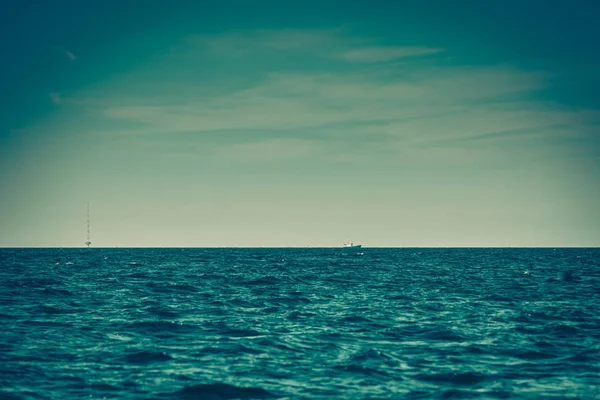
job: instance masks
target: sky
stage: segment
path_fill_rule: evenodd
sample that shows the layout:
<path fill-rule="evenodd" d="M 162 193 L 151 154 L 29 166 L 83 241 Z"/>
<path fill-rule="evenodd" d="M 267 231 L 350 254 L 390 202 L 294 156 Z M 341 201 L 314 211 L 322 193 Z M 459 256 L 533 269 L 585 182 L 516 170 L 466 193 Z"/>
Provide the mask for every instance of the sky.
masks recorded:
<path fill-rule="evenodd" d="M 86 240 L 86 204 L 90 203 L 92 247 L 340 246 L 348 238 L 369 247 L 600 246 L 600 68 L 600 9 L 590 1 L 508 0 L 311 1 L 210 0 L 202 1 L 7 1 L 0 19 L 1 57 L 0 91 L 0 247 L 80 247 Z"/>

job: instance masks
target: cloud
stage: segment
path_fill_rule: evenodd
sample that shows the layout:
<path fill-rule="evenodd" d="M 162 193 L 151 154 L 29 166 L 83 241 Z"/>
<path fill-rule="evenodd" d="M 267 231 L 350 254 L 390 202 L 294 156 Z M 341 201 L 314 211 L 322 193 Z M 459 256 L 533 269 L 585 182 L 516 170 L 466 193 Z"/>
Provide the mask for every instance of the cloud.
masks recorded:
<path fill-rule="evenodd" d="M 54 104 L 61 104 L 62 101 L 60 93 L 52 92 L 54 93 L 49 93 L 49 96 L 51 100 Z"/>
<path fill-rule="evenodd" d="M 379 46 L 376 39 L 352 36 L 345 28 L 330 29 L 296 30 L 293 29 L 271 30 L 232 31 L 214 35 L 200 35 L 194 37 L 194 42 L 216 55 L 236 58 L 249 56 L 266 51 L 285 53 L 299 53 L 308 54 L 316 57 L 334 59 L 351 62 L 370 63 L 384 62 L 419 55 L 429 55 L 438 53 L 442 49 L 414 46 Z"/>
<path fill-rule="evenodd" d="M 516 71 L 501 67 L 483 69 L 459 68 L 448 70 L 444 68 L 431 68 L 427 71 L 414 72 L 411 76 L 395 76 L 382 73 L 334 74 L 330 73 L 300 74 L 270 73 L 262 82 L 241 90 L 201 99 L 194 98 L 183 104 L 167 105 L 125 105 L 106 108 L 105 114 L 109 119 L 127 121 L 168 133 L 189 131 L 200 132 L 263 129 L 288 130 L 312 128 L 325 128 L 336 124 L 379 125 L 383 123 L 402 122 L 408 119 L 421 119 L 433 116 L 435 121 L 439 121 L 440 115 L 452 114 L 464 117 L 466 108 L 480 106 L 482 102 L 502 96 L 543 87 L 543 78 L 534 74 Z M 505 111 L 500 117 L 499 124 L 510 119 Z M 486 115 L 481 123 L 482 128 L 490 117 Z M 499 108 L 507 106 L 500 103 Z M 428 122 L 418 122 L 422 125 Z"/>
<path fill-rule="evenodd" d="M 211 145 L 212 162 L 227 165 L 254 163 L 274 163 L 303 158 L 347 165 L 416 166 L 426 169 L 441 165 L 464 167 L 475 165 L 499 165 L 511 158 L 521 166 L 540 162 L 556 153 L 556 140 L 580 131 L 598 115 L 561 109 L 549 103 L 537 100 L 530 94 L 546 86 L 547 74 L 518 70 L 508 66 L 483 67 L 434 67 L 398 74 L 388 71 L 336 74 L 330 73 L 270 74 L 261 81 L 247 88 L 200 99 L 196 97 L 182 104 L 108 106 L 104 110 L 104 117 L 116 125 L 122 122 L 129 126 L 135 126 L 135 135 L 159 135 L 167 137 L 181 134 L 188 138 L 231 136 L 236 145 Z"/>
<path fill-rule="evenodd" d="M 281 51 L 293 51 L 306 50 L 313 51 L 320 48 L 345 45 L 362 42 L 362 40 L 345 38 L 342 29 L 321 29 L 305 30 L 284 29 L 280 30 L 265 30 L 231 31 L 213 35 L 197 35 L 193 37 L 192 42 L 220 55 L 240 56 L 247 55 L 260 49 L 269 49 Z"/>
<path fill-rule="evenodd" d="M 376 39 L 351 37 L 344 29 L 228 32 L 218 35 L 196 36 L 188 40 L 184 58 L 168 54 L 148 69 L 131 71 L 113 82 L 105 82 L 84 92 L 52 97 L 63 109 L 79 107 L 87 117 L 93 117 L 94 130 L 113 135 L 183 137 L 191 142 L 195 138 L 234 137 L 238 144 L 222 147 L 215 148 L 222 160 L 271 161 L 317 156 L 328 152 L 346 160 L 378 157 L 391 160 L 402 153 L 405 160 L 414 160 L 421 153 L 448 152 L 459 158 L 465 148 L 494 147 L 496 143 L 525 140 L 549 144 L 548 135 L 567 135 L 567 131 L 555 129 L 561 125 L 578 130 L 590 122 L 590 117 L 539 99 L 538 91 L 549 87 L 551 76 L 545 72 L 521 70 L 512 65 L 474 66 L 418 61 L 419 57 L 394 65 L 384 62 L 406 57 L 437 54 L 441 49 L 424 46 L 379 46 Z M 282 52 L 300 52 L 330 59 L 303 69 L 288 61 L 275 67 L 268 62 L 258 68 L 251 61 L 241 62 L 237 59 L 253 52 L 262 52 L 266 60 L 270 54 Z M 220 78 L 205 71 L 217 62 L 228 71 Z M 345 146 L 357 140 L 362 146 Z"/>
<path fill-rule="evenodd" d="M 55 50 L 61 53 L 68 58 L 73 61 L 77 59 L 77 57 L 74 53 L 67 49 L 60 47 L 53 47 L 54 49 Z"/>
<path fill-rule="evenodd" d="M 77 58 L 73 53 L 68 50 L 65 50 L 64 52 L 67 57 L 72 60 L 75 60 Z"/>
<path fill-rule="evenodd" d="M 338 54 L 337 57 L 341 59 L 353 62 L 362 62 L 366 63 L 381 62 L 399 59 L 401 58 L 422 55 L 427 55 L 439 53 L 442 50 L 438 49 L 425 47 L 407 47 L 389 46 L 387 47 L 379 46 L 377 47 L 365 47 L 346 51 Z"/>

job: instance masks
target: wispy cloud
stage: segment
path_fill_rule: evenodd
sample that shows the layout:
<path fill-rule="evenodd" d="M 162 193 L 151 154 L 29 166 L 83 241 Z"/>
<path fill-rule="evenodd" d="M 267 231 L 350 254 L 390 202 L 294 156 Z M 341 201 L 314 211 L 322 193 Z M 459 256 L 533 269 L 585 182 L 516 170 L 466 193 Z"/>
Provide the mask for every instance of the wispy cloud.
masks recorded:
<path fill-rule="evenodd" d="M 365 47 L 346 51 L 336 54 L 338 58 L 354 62 L 362 62 L 367 63 L 380 62 L 394 60 L 407 57 L 422 55 L 427 55 L 439 53 L 441 49 L 430 48 L 426 47 L 406 47 L 390 46 L 386 47 L 382 46 L 376 47 Z"/>
<path fill-rule="evenodd" d="M 191 138 L 219 134 L 242 138 L 236 143 L 224 140 L 219 147 L 213 149 L 218 158 L 243 162 L 276 161 L 336 153 L 341 161 L 348 154 L 356 155 L 368 148 L 367 157 L 394 157 L 411 149 L 412 154 L 403 158 L 415 160 L 414 155 L 427 148 L 428 154 L 447 151 L 457 158 L 457 147 L 478 143 L 482 146 L 501 139 L 517 141 L 525 137 L 542 142 L 550 130 L 554 135 L 567 133 L 556 131 L 555 126 L 583 126 L 589 122 L 589 117 L 555 107 L 539 100 L 535 92 L 548 86 L 550 77 L 547 73 L 521 70 L 510 65 L 466 66 L 431 60 L 423 64 L 417 55 L 436 55 L 441 49 L 424 46 L 380 46 L 374 38 L 354 37 L 342 29 L 230 32 L 217 35 L 196 36 L 187 41 L 186 58 L 169 59 L 174 54 L 167 55 L 160 65 L 176 64 L 177 71 L 194 71 L 180 80 L 168 70 L 144 71 L 145 76 L 161 76 L 160 80 L 152 79 L 139 83 L 139 70 L 122 77 L 115 84 L 98 88 L 97 93 L 50 97 L 58 104 L 84 108 L 87 115 L 94 115 L 96 127 L 106 125 L 113 134 L 150 135 L 171 135 L 184 134 Z M 303 52 L 318 57 L 328 57 L 329 61 L 301 71 L 291 62 L 269 68 L 269 63 L 256 70 L 237 59 L 259 51 L 265 57 L 282 52 Z M 205 79 L 190 80 L 190 76 L 201 77 L 198 71 L 199 59 L 207 65 L 217 60 L 243 76 L 254 76 L 236 85 L 228 84 L 238 76 L 232 71 L 224 82 Z M 360 150 L 343 147 L 350 137 L 362 139 Z M 142 86 L 151 96 L 136 96 Z M 402 65 L 386 63 L 400 58 L 406 60 Z"/>
<path fill-rule="evenodd" d="M 324 58 L 334 59 L 352 62 L 370 63 L 390 61 L 412 56 L 437 54 L 441 49 L 416 46 L 382 46 L 377 44 L 377 40 L 373 38 L 356 37 L 349 34 L 347 30 L 343 28 L 332 29 L 295 30 L 291 29 L 279 30 L 267 30 L 235 31 L 212 35 L 195 36 L 194 42 L 216 55 L 236 58 L 254 55 L 268 50 L 286 53 L 302 53 Z"/>
<path fill-rule="evenodd" d="M 77 58 L 71 51 L 67 50 L 64 51 L 64 52 L 67 57 L 72 60 L 75 60 Z"/>
<path fill-rule="evenodd" d="M 54 47 L 55 50 L 61 53 L 72 61 L 76 60 L 77 58 L 77 57 L 74 53 L 69 50 L 62 47 Z"/>
<path fill-rule="evenodd" d="M 54 93 L 49 93 L 49 96 L 51 100 L 54 104 L 61 104 L 62 101 L 60 93 L 52 92 Z"/>
<path fill-rule="evenodd" d="M 134 122 L 170 133 L 184 131 L 205 131 L 257 129 L 275 129 L 284 130 L 325 127 L 335 124 L 375 124 L 401 122 L 408 118 L 420 118 L 445 114 L 464 115 L 466 106 L 474 106 L 493 98 L 521 91 L 534 90 L 543 86 L 543 77 L 502 68 L 494 68 L 474 70 L 470 68 L 449 70 L 433 68 L 426 73 L 422 70 L 408 79 L 379 73 L 357 74 L 271 74 L 258 84 L 242 90 L 199 100 L 194 99 L 185 104 L 172 105 L 129 105 L 106 108 L 106 117 Z M 501 116 L 501 121 L 507 121 L 506 112 Z M 497 107 L 507 107 L 503 103 Z"/>
<path fill-rule="evenodd" d="M 264 30 L 232 31 L 211 35 L 198 35 L 193 37 L 191 43 L 199 45 L 218 55 L 241 56 L 247 55 L 260 50 L 268 49 L 280 51 L 319 51 L 325 48 L 361 43 L 362 40 L 344 38 L 344 29 L 322 29 L 306 30 L 285 29 L 281 30 Z"/>

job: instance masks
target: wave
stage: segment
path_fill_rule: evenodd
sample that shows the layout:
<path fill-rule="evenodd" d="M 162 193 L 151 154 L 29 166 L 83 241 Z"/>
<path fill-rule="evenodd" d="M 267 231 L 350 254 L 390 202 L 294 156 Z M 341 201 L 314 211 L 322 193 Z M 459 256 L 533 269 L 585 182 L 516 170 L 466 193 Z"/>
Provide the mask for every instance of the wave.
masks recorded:
<path fill-rule="evenodd" d="M 487 376 L 483 374 L 474 372 L 465 372 L 461 373 L 454 373 L 432 374 L 420 374 L 414 377 L 416 380 L 433 382 L 438 383 L 450 383 L 458 385 L 476 385 L 483 382 L 487 379 Z"/>
<path fill-rule="evenodd" d="M 349 364 L 351 365 L 338 366 L 334 366 L 333 369 L 339 371 L 347 372 L 353 374 L 363 375 L 368 376 L 382 376 L 387 377 L 390 375 L 387 372 L 373 368 L 361 366 L 362 365 Z M 393 378 L 396 380 L 402 379 L 398 377 Z"/>
<path fill-rule="evenodd" d="M 243 285 L 247 285 L 251 286 L 256 285 L 274 285 L 278 284 L 282 282 L 282 280 L 274 276 L 266 276 L 264 277 L 240 283 Z"/>
<path fill-rule="evenodd" d="M 225 347 L 208 347 L 200 349 L 198 352 L 192 354 L 193 357 L 204 357 L 212 355 L 227 354 L 263 354 L 264 351 L 259 350 L 245 346 L 241 344 L 236 344 Z"/>
<path fill-rule="evenodd" d="M 262 388 L 248 387 L 237 387 L 232 385 L 221 383 L 214 383 L 210 384 L 200 384 L 186 387 L 175 392 L 167 394 L 167 396 L 183 400 L 199 399 L 206 400 L 247 399 L 258 399 L 275 398 L 277 397 Z"/>
<path fill-rule="evenodd" d="M 145 333 L 193 333 L 199 331 L 198 327 L 178 322 L 156 321 L 144 321 L 124 325 L 121 330 Z"/>
<path fill-rule="evenodd" d="M 162 362 L 174 359 L 166 353 L 162 352 L 143 351 L 126 355 L 124 358 L 126 362 L 136 364 L 144 364 L 158 362 Z"/>
<path fill-rule="evenodd" d="M 350 358 L 350 363 L 358 363 L 373 360 L 381 361 L 382 360 L 391 360 L 390 356 L 381 351 L 376 350 L 372 349 L 367 349 L 369 350 L 362 351 L 355 355 Z"/>

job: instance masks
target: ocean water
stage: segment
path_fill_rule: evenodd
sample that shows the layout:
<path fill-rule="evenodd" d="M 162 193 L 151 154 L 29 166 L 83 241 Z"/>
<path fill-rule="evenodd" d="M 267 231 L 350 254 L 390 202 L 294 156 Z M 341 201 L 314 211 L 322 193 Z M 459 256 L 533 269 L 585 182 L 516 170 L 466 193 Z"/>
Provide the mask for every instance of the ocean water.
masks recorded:
<path fill-rule="evenodd" d="M 9 399 L 347 399 L 510 398 L 520 399 L 600 398 L 600 249 L 362 249 L 356 252 L 339 249 L 260 249 L 0 249 L 0 399 Z"/>

